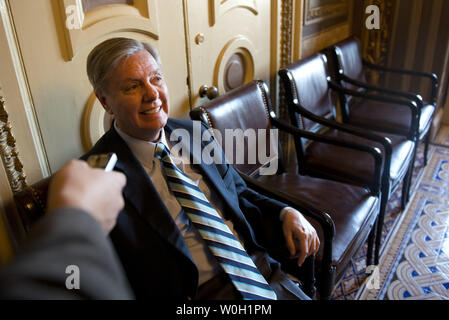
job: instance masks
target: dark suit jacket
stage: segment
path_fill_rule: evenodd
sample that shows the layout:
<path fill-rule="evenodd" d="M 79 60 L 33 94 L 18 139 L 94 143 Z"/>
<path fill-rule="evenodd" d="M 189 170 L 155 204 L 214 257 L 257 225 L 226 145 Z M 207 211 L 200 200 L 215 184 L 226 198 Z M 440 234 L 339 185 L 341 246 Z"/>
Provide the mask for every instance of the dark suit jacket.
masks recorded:
<path fill-rule="evenodd" d="M 183 238 L 169 212 L 142 166 L 113 127 L 112 127 L 83 158 L 87 159 L 88 155 L 112 152 L 116 152 L 118 159 L 115 169 L 123 172 L 127 177 L 127 184 L 124 190 L 125 208 L 119 215 L 117 224 L 110 235 L 124 267 L 132 287 L 137 298 L 156 297 L 174 297 L 183 298 L 195 296 L 198 285 L 198 272 Z M 273 230 L 281 232 L 280 211 L 285 205 L 249 190 L 234 168 L 224 162 L 220 164 L 203 164 L 197 165 L 207 183 L 221 196 L 225 206 L 224 217 L 233 221 L 235 228 L 243 238 L 244 245 L 248 253 L 265 250 L 263 246 L 268 244 L 279 245 L 284 243 L 280 234 L 275 242 L 271 236 L 267 240 L 266 235 Z M 193 141 L 193 122 L 185 119 L 169 119 L 165 128 L 168 139 L 174 129 L 185 129 L 190 135 L 190 141 L 181 141 L 193 149 L 193 143 L 200 143 L 202 150 L 210 141 Z M 270 260 L 269 272 L 278 266 L 276 261 Z M 192 163 L 194 158 L 200 159 L 198 154 L 191 153 Z M 202 131 L 207 130 L 201 125 Z"/>
<path fill-rule="evenodd" d="M 108 237 L 104 234 L 99 225 L 90 215 L 80 210 L 68 208 L 51 212 L 46 215 L 34 226 L 29 235 L 26 244 L 14 259 L 0 271 L 0 299 L 130 299 L 134 298 L 122 268 Z M 67 266 L 76 265 L 79 269 L 79 289 L 67 289 L 66 284 L 67 278 L 73 276 L 74 272 L 70 268 L 66 274 Z"/>

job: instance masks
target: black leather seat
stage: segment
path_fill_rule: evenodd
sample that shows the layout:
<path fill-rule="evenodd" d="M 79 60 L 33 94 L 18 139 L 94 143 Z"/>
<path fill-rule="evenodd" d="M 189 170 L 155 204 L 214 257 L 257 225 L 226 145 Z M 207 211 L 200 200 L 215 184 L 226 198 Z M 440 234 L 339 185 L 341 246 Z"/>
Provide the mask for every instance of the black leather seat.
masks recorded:
<path fill-rule="evenodd" d="M 388 68 L 370 63 L 362 59 L 360 44 L 359 40 L 355 37 L 349 37 L 325 50 L 332 61 L 334 69 L 335 80 L 340 82 L 340 84 L 354 90 L 366 90 L 380 94 L 387 94 L 398 97 L 401 97 L 413 100 L 417 104 L 419 111 L 418 129 L 416 133 L 418 141 L 424 140 L 425 144 L 424 153 L 424 161 L 427 165 L 428 148 L 431 134 L 432 121 L 436 111 L 438 80 L 437 76 L 433 74 L 408 70 L 403 70 Z M 381 104 L 363 99 L 358 98 L 354 99 L 343 94 L 340 94 L 340 100 L 344 108 L 342 108 L 342 116 L 344 122 L 363 127 L 385 132 L 403 134 L 407 132 L 410 121 L 408 112 L 399 108 L 392 108 L 386 104 Z M 379 71 L 385 74 L 395 74 L 403 76 L 410 76 L 414 79 L 424 78 L 429 80 L 431 87 L 430 95 L 425 101 L 420 95 L 415 92 L 411 93 L 394 90 L 373 85 L 367 82 L 366 71 L 368 69 Z"/>
<path fill-rule="evenodd" d="M 381 191 L 382 195 L 382 201 L 377 230 L 374 263 L 378 264 L 384 216 L 390 193 L 395 190 L 410 172 L 415 146 L 412 135 L 413 129 L 402 135 L 389 134 L 373 131 L 366 131 L 354 126 L 338 123 L 335 118 L 336 110 L 335 104 L 332 98 L 332 91 L 339 90 L 338 85 L 333 86 L 329 79 L 327 70 L 326 59 L 323 54 L 318 53 L 306 58 L 295 62 L 282 69 L 279 73 L 284 85 L 291 121 L 294 126 L 312 132 L 318 130 L 325 136 L 358 143 L 379 149 L 384 156 Z M 366 184 L 369 180 L 367 179 L 374 171 L 372 159 L 363 153 L 313 141 L 306 143 L 301 139 L 294 139 L 297 153 L 298 169 L 300 173 L 360 185 Z M 365 99 L 379 104 L 386 103 L 382 100 L 373 100 L 378 98 L 365 95 Z M 403 194 L 407 194 L 407 184 L 404 184 Z M 407 108 L 405 103 L 397 106 Z M 369 258 L 372 252 L 367 252 Z M 391 104 L 395 101 L 387 101 Z M 407 199 L 403 195 L 403 200 Z"/>
<path fill-rule="evenodd" d="M 307 138 L 363 153 L 372 158 L 374 170 L 368 177 L 369 182 L 363 186 L 356 186 L 326 179 L 314 178 L 285 172 L 281 152 L 264 162 L 258 161 L 252 164 L 248 162 L 236 163 L 235 154 L 227 157 L 250 186 L 255 188 L 301 210 L 302 207 L 313 208 L 319 212 L 329 214 L 331 227 L 322 221 L 314 219 L 309 219 L 317 230 L 321 241 L 320 251 L 316 258 L 320 297 L 324 299 L 329 298 L 336 281 L 341 278 L 352 257 L 368 238 L 374 226 L 379 213 L 379 184 L 382 159 L 378 151 L 372 148 L 313 133 L 308 133 L 293 127 L 277 119 L 272 111 L 267 86 L 261 81 L 254 81 L 246 85 L 235 89 L 211 101 L 207 105 L 192 110 L 190 114 L 192 119 L 201 120 L 221 136 L 225 137 L 227 129 L 254 130 L 263 134 L 271 129 L 277 128 L 295 136 Z M 257 146 L 247 139 L 237 146 L 248 155 L 258 153 Z M 279 161 L 276 174 L 262 175 L 260 169 L 272 165 L 275 161 Z M 271 140 L 265 136 L 264 141 L 278 149 L 279 143 L 278 138 Z M 221 144 L 225 150 L 232 141 L 224 140 Z M 369 246 L 373 245 L 371 236 Z"/>

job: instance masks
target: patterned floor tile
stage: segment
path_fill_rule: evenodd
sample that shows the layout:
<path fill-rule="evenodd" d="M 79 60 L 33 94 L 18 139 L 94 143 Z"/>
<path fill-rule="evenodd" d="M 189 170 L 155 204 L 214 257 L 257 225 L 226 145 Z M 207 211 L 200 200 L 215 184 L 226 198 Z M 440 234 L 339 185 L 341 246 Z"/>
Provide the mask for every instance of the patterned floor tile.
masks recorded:
<path fill-rule="evenodd" d="M 392 231 L 392 237 L 385 246 L 379 267 L 380 273 L 379 279 L 380 285 L 377 291 L 362 285 L 355 299 L 419 300 L 449 300 L 449 178 L 449 154 L 447 148 L 436 147 L 419 183 L 407 209 L 402 218 L 398 220 Z"/>

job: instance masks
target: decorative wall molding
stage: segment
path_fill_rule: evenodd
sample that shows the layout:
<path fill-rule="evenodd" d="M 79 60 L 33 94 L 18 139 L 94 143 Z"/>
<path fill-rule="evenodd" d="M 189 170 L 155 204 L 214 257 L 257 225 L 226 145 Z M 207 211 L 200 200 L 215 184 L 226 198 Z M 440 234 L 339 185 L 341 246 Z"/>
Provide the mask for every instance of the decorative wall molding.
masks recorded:
<path fill-rule="evenodd" d="M 68 59 L 72 60 L 81 49 L 90 44 L 97 39 L 108 34 L 129 31 L 143 34 L 158 40 L 159 36 L 158 23 L 157 1 L 149 0 L 134 0 L 133 5 L 125 4 L 114 4 L 101 6 L 84 13 L 82 2 L 81 0 L 59 0 L 63 20 L 61 25 L 64 29 L 66 37 L 67 48 L 69 53 Z"/>
<path fill-rule="evenodd" d="M 348 0 L 333 0 L 325 1 L 325 4 L 322 4 L 322 1 L 316 0 L 305 0 L 305 4 L 304 25 L 308 25 L 321 22 L 330 18 L 339 16 L 347 13 L 349 7 L 348 4 Z"/>
<path fill-rule="evenodd" d="M 287 65 L 291 62 L 292 56 L 292 35 L 293 25 L 294 5 L 293 0 L 282 0 L 281 17 L 281 40 L 280 38 L 281 43 L 280 48 L 281 48 L 280 57 L 280 66 L 281 68 Z"/>
<path fill-rule="evenodd" d="M 12 192 L 15 193 L 20 191 L 27 187 L 26 180 L 26 176 L 23 170 L 23 165 L 19 158 L 19 153 L 15 145 L 16 141 L 12 133 L 11 125 L 8 119 L 8 114 L 6 110 L 6 102 L 3 96 L 0 96 L 0 155 L 4 165 Z"/>
<path fill-rule="evenodd" d="M 249 82 L 254 78 L 255 66 L 260 64 L 260 62 L 255 60 L 257 59 L 256 48 L 254 44 L 245 36 L 240 35 L 227 42 L 220 53 L 215 66 L 214 75 L 214 84 L 220 93 L 226 92 L 225 84 L 226 66 L 231 57 L 235 54 L 239 54 L 243 61 L 244 70 L 242 72 L 244 76 L 243 83 Z"/>
<path fill-rule="evenodd" d="M 81 135 L 84 152 L 86 152 L 92 148 L 93 146 L 106 131 L 108 131 L 111 126 L 112 122 L 112 116 L 105 112 L 105 111 L 101 104 L 96 97 L 95 93 L 92 93 L 89 98 L 86 104 L 84 109 L 81 127 Z"/>
<path fill-rule="evenodd" d="M 211 13 L 212 13 L 211 18 L 211 26 L 215 25 L 216 21 L 223 15 L 227 12 L 234 9 L 239 8 L 243 8 L 248 10 L 255 15 L 259 14 L 258 13 L 257 4 L 257 0 L 209 0 L 212 8 Z M 261 0 L 264 1 L 266 0 Z"/>
<path fill-rule="evenodd" d="M 14 108 L 10 110 L 12 114 L 11 118 L 17 123 L 21 123 L 26 126 L 25 135 L 22 128 L 18 128 L 17 136 L 21 144 L 28 147 L 25 151 L 27 156 L 23 160 L 29 174 L 29 179 L 40 179 L 51 174 L 47 156 L 41 134 L 32 97 L 18 40 L 10 6 L 8 0 L 0 0 L 0 32 L 6 41 L 2 42 L 2 59 L 8 66 L 7 73 L 8 77 L 2 80 L 4 84 L 9 83 L 7 87 L 11 90 L 11 87 L 15 88 L 12 92 L 8 91 L 9 100 L 14 102 Z M 6 92 L 0 91 L 0 95 L 6 96 Z M 23 142 L 27 139 L 27 143 Z M 6 87 L 0 89 L 4 90 Z"/>
<path fill-rule="evenodd" d="M 302 40 L 302 57 L 306 57 L 323 49 L 344 39 L 348 37 L 351 33 L 349 24 L 345 23 L 326 30 L 310 37 L 304 37 Z"/>

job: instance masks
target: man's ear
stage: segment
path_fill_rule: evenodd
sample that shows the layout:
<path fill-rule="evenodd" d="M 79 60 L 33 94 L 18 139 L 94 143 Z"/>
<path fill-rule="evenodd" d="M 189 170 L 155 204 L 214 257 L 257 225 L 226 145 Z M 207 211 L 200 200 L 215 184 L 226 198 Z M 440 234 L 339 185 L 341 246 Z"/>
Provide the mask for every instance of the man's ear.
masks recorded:
<path fill-rule="evenodd" d="M 106 96 L 100 92 L 95 92 L 95 94 L 97 98 L 100 102 L 107 113 L 113 115 L 113 113 L 111 109 L 108 105 L 107 103 Z"/>

